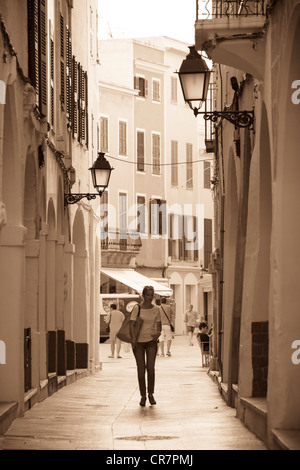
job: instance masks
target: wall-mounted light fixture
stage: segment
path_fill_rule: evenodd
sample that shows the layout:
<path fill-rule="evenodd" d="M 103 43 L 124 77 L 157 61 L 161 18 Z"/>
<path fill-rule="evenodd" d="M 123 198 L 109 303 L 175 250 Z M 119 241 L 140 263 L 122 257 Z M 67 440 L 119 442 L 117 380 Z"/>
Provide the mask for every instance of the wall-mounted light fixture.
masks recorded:
<path fill-rule="evenodd" d="M 201 112 L 200 109 L 204 101 L 206 101 L 211 72 L 202 56 L 196 51 L 195 46 L 189 46 L 190 51 L 186 58 L 182 63 L 178 73 L 183 94 L 185 100 L 193 111 L 195 116 L 202 114 L 204 119 L 215 122 L 219 119 L 226 119 L 237 127 L 245 128 L 246 127 L 252 129 L 254 120 L 254 110 L 248 111 L 231 110 L 221 111 L 207 111 Z"/>
<path fill-rule="evenodd" d="M 108 186 L 110 178 L 111 173 L 114 168 L 111 167 L 109 162 L 105 159 L 105 153 L 99 151 L 97 160 L 93 164 L 93 165 L 90 169 L 94 188 L 97 190 L 97 193 L 68 193 L 64 195 L 64 199 L 65 205 L 77 203 L 79 201 L 84 198 L 86 198 L 89 200 L 94 199 L 98 196 L 102 197 L 101 196 L 105 190 Z"/>

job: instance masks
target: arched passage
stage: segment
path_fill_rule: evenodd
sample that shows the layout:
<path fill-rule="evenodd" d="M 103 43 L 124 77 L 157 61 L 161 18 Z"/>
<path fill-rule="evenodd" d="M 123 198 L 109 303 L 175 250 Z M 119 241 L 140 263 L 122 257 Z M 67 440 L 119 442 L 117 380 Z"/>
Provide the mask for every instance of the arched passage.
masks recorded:
<path fill-rule="evenodd" d="M 73 243 L 75 247 L 74 258 L 73 292 L 74 332 L 74 340 L 76 344 L 76 367 L 80 363 L 82 367 L 87 367 L 88 356 L 87 345 L 89 341 L 88 305 L 87 301 L 88 283 L 88 265 L 86 245 L 86 236 L 84 224 L 84 217 L 81 209 L 78 209 L 75 215 L 73 227 Z"/>

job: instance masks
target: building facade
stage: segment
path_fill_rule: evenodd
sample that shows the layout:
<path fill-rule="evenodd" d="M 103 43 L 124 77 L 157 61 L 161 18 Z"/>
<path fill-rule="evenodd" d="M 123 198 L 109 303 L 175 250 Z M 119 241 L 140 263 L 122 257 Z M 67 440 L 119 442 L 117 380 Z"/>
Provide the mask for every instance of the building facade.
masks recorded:
<path fill-rule="evenodd" d="M 42 400 L 64 385 L 99 368 L 99 305 L 100 245 L 96 233 L 98 221 L 97 202 L 82 201 L 72 205 L 66 203 L 65 195 L 71 192 L 86 193 L 93 192 L 88 170 L 97 156 L 95 117 L 98 113 L 96 70 L 98 66 L 97 47 L 97 1 L 83 2 L 78 0 L 8 1 L 2 0 L 0 4 L 1 22 L 0 42 L 1 54 L 0 77 L 2 88 L 0 111 L 0 190 L 1 212 L 0 237 L 0 338 L 5 353 L 0 366 L 0 402 L 13 404 L 14 416 L 22 414 L 35 403 Z"/>
<path fill-rule="evenodd" d="M 298 239 L 299 219 L 297 212 L 299 193 L 297 181 L 299 174 L 299 135 L 300 107 L 299 103 L 300 1 L 294 0 L 288 1 L 275 0 L 271 1 L 225 1 L 197 2 L 198 16 L 195 25 L 195 42 L 197 51 L 205 51 L 214 62 L 215 78 L 215 110 L 254 110 L 254 126 L 240 128 L 223 119 L 216 124 L 216 143 L 214 169 L 214 182 L 216 225 L 216 249 L 212 256 L 211 269 L 215 291 L 214 316 L 216 361 L 211 374 L 217 378 L 221 392 L 230 406 L 236 406 L 239 418 L 268 444 L 269 448 L 299 448 L 300 401 L 299 396 L 299 339 L 300 325 L 298 292 L 299 288 L 298 267 L 300 256 Z"/>
<path fill-rule="evenodd" d="M 134 39 L 111 39 L 100 42 L 101 65 L 99 82 L 102 123 L 100 127 L 100 142 L 112 157 L 112 162 L 117 170 L 112 176 L 113 180 L 108 191 L 108 208 L 106 233 L 124 233 L 123 247 L 119 242 L 117 252 L 112 249 L 113 241 L 102 254 L 102 289 L 116 289 L 113 278 L 121 275 L 126 266 L 148 279 L 148 284 L 154 282 L 166 287 L 166 294 L 176 306 L 176 333 L 185 334 L 184 313 L 190 303 L 200 312 L 207 317 L 212 314 L 211 285 L 210 274 L 204 286 L 201 266 L 204 262 L 204 215 L 212 221 L 213 213 L 210 187 L 203 189 L 203 170 L 206 154 L 203 140 L 203 154 L 199 154 L 197 121 L 189 112 L 179 92 L 177 71 L 184 56 L 187 45 L 166 36 Z M 129 277 L 124 274 L 124 287 L 117 285 L 118 289 L 128 290 Z M 207 236 L 205 245 L 211 254 L 212 249 Z M 109 272 L 106 268 L 114 268 L 120 271 Z"/>

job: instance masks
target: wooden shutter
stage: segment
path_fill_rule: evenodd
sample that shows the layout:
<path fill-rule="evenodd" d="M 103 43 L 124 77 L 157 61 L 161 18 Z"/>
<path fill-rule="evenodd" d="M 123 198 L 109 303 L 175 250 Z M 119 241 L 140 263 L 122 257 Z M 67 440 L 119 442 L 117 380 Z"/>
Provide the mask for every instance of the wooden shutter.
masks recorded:
<path fill-rule="evenodd" d="M 39 57 L 40 63 L 40 93 L 39 100 L 40 112 L 42 116 L 47 116 L 47 41 L 47 31 L 46 20 L 47 22 L 46 13 L 46 0 L 40 0 L 39 5 L 40 10 L 39 13 L 39 27 L 40 53 Z"/>
<path fill-rule="evenodd" d="M 65 41 L 64 37 L 65 33 L 64 26 L 64 19 L 62 15 L 60 13 L 60 84 L 61 86 L 60 91 L 61 109 L 65 111 Z"/>
<path fill-rule="evenodd" d="M 205 189 L 210 189 L 211 185 L 211 171 L 210 162 L 204 161 L 203 164 L 204 179 L 204 183 L 203 185 Z"/>
<path fill-rule="evenodd" d="M 122 121 L 119 121 L 119 154 L 121 155 L 125 155 L 127 154 L 126 137 L 126 122 Z"/>
<path fill-rule="evenodd" d="M 88 75 L 86 71 L 84 74 L 84 83 L 85 93 L 84 97 L 85 103 L 84 117 L 85 121 L 85 144 L 88 149 L 89 143 L 89 128 L 88 109 Z"/>
<path fill-rule="evenodd" d="M 198 261 L 199 257 L 198 251 L 199 253 L 198 244 L 198 239 L 199 241 L 198 235 L 199 237 L 198 228 L 198 220 L 196 216 L 193 216 L 193 231 L 195 235 L 193 241 L 195 245 L 194 252 L 194 261 Z"/>
<path fill-rule="evenodd" d="M 72 43 L 70 33 L 70 31 L 68 27 L 66 27 L 66 109 L 68 121 L 71 122 L 72 120 Z"/>
<path fill-rule="evenodd" d="M 137 222 L 138 220 L 137 228 L 137 232 L 141 233 L 145 233 L 146 227 L 145 228 L 146 223 L 145 216 L 145 208 L 146 210 L 145 203 L 145 197 L 141 196 L 137 196 Z"/>
<path fill-rule="evenodd" d="M 193 174 L 192 155 L 192 144 L 188 143 L 186 145 L 186 187 L 190 189 L 193 188 Z"/>
<path fill-rule="evenodd" d="M 108 118 L 104 117 L 101 117 L 100 120 L 100 151 L 105 152 L 109 151 L 108 150 Z"/>
<path fill-rule="evenodd" d="M 204 268 L 206 268 L 207 269 L 210 262 L 210 256 L 212 252 L 212 220 L 210 219 L 204 219 Z"/>
<path fill-rule="evenodd" d="M 78 102 L 77 89 L 78 85 L 77 74 L 78 76 L 77 62 L 75 56 L 73 56 L 72 63 L 72 123 L 73 137 L 77 139 L 78 127 Z"/>
<path fill-rule="evenodd" d="M 54 121 L 55 117 L 54 108 L 55 105 L 54 100 L 55 99 L 54 94 L 54 42 L 52 38 L 50 41 L 50 90 L 51 110 L 51 126 L 54 127 Z"/>
<path fill-rule="evenodd" d="M 160 174 L 160 135 L 156 134 L 153 134 L 152 137 L 152 142 L 153 162 L 153 173 L 156 174 Z"/>
<path fill-rule="evenodd" d="M 38 0 L 28 0 L 27 6 L 28 10 L 28 57 L 29 77 L 32 84 L 35 89 L 36 99 L 36 105 L 39 106 L 39 26 L 38 22 L 39 18 L 39 7 Z"/>
<path fill-rule="evenodd" d="M 167 209 L 166 200 L 159 200 L 159 218 L 158 222 L 159 226 L 158 233 L 159 231 L 159 235 L 167 235 Z"/>
<path fill-rule="evenodd" d="M 171 170 L 171 185 L 177 187 L 178 185 L 178 142 L 176 141 L 171 141 L 171 165 L 172 163 Z"/>
<path fill-rule="evenodd" d="M 144 132 L 137 131 L 137 170 L 139 171 L 143 171 L 145 170 L 144 159 Z"/>

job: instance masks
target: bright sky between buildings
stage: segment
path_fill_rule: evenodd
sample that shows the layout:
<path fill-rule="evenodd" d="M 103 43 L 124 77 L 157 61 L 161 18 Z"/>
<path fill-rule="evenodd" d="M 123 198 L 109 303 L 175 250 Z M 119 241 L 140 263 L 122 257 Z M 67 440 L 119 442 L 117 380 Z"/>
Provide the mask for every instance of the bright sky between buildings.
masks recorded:
<path fill-rule="evenodd" d="M 99 28 L 99 39 L 157 36 L 164 35 L 185 42 L 191 45 L 194 44 L 194 25 L 196 17 L 196 0 L 98 0 Z"/>

